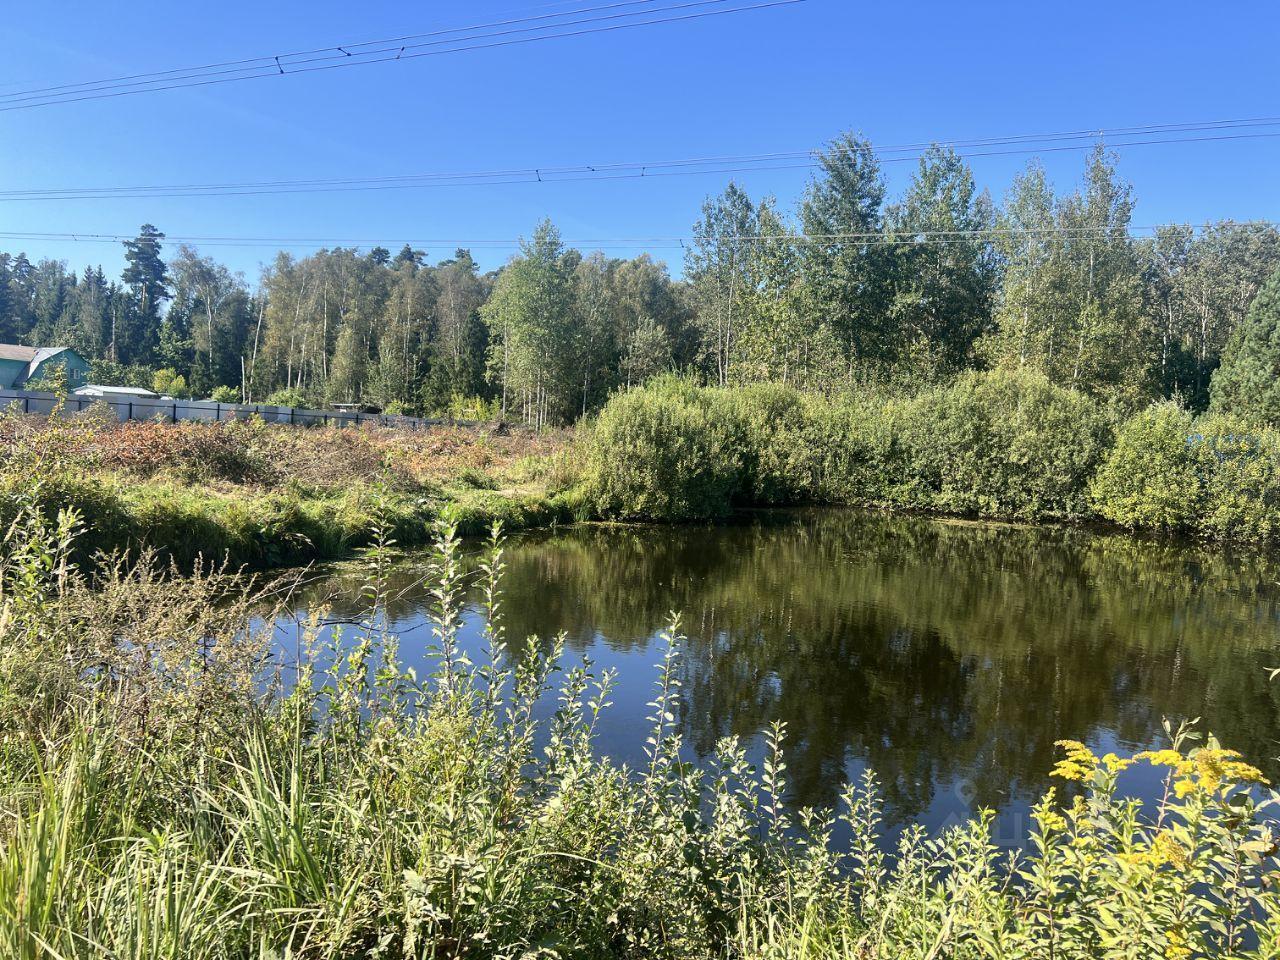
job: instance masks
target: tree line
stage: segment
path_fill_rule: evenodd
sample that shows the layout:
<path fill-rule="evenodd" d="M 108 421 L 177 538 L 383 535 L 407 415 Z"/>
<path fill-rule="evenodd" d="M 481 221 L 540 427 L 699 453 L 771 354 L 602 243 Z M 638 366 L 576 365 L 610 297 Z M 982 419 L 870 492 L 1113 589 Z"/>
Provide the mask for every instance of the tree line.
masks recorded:
<path fill-rule="evenodd" d="M 705 201 L 685 250 L 682 279 L 647 255 L 621 260 L 566 247 L 553 223 L 543 222 L 503 268 L 483 273 L 466 249 L 432 265 L 419 250 L 333 248 L 300 258 L 281 251 L 251 289 L 245 278 L 186 244 L 164 257 L 164 234 L 149 224 L 125 245 L 126 267 L 117 281 L 97 267 L 75 273 L 63 262 L 0 254 L 0 342 L 72 346 L 93 360 L 96 381 L 157 387 L 167 392 L 303 404 L 362 403 L 415 414 L 469 408 L 539 424 L 567 423 L 598 408 L 612 392 L 674 369 L 718 385 L 777 381 L 827 393 L 867 384 L 890 388 L 944 382 L 965 369 L 1014 366 L 1037 368 L 1055 382 L 1132 407 L 1159 397 L 1176 397 L 1192 408 L 1206 407 L 1213 375 L 1230 349 L 1264 375 L 1279 358 L 1258 356 L 1275 338 L 1241 332 L 1257 293 L 1280 265 L 1280 231 L 1272 224 L 1227 222 L 1162 226 L 1152 236 L 1134 237 L 1132 191 L 1103 147 L 1094 150 L 1075 189 L 1058 193 L 1033 161 L 997 205 L 955 151 L 936 146 L 926 151 L 905 191 L 892 201 L 871 143 L 848 134 L 830 144 L 794 210 L 785 210 L 773 196 L 754 199 L 735 183 Z"/>

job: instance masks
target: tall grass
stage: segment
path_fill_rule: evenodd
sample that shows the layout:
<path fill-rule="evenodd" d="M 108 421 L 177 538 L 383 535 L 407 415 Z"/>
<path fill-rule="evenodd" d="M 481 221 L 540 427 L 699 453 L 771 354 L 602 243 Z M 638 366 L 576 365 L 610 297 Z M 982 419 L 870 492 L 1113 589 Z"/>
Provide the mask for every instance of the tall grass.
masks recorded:
<path fill-rule="evenodd" d="M 150 566 L 108 565 L 109 575 L 92 591 L 67 560 L 78 520 L 28 508 L 12 524 L 0 572 L 0 956 L 17 958 L 551 957 L 788 958 L 1271 957 L 1280 949 L 1273 841 L 1256 771 L 1216 744 L 1173 731 L 1170 749 L 1134 759 L 1098 758 L 1080 744 L 1066 744 L 1058 771 L 1072 790 L 1069 804 L 1048 796 L 1036 809 L 1030 848 L 1009 859 L 990 840 L 990 814 L 934 837 L 911 827 L 887 857 L 875 775 L 847 787 L 837 810 L 796 809 L 789 803 L 784 727 L 769 728 L 762 768 L 749 766 L 742 743 L 726 738 L 705 769 L 681 761 L 678 620 L 665 631 L 642 765 L 628 770 L 597 754 L 595 735 L 615 678 L 589 664 L 562 670 L 559 640 L 516 661 L 506 650 L 502 623 L 503 544 L 495 529 L 475 579 L 463 572 L 454 530 L 440 529 L 434 553 L 433 673 L 422 677 L 404 667 L 381 607 L 389 533 L 382 528 L 370 564 L 368 617 L 347 636 L 326 640 L 313 620 L 296 674 L 283 672 L 254 616 L 271 598 L 208 573 L 186 582 L 158 576 Z M 1167 777 L 1167 797 L 1151 812 L 1119 794 L 1117 778 L 1133 762 L 1159 766 Z M 459 642 L 464 594 L 478 589 L 488 651 L 472 660 Z M 545 720 L 534 706 L 550 696 L 556 707 Z"/>

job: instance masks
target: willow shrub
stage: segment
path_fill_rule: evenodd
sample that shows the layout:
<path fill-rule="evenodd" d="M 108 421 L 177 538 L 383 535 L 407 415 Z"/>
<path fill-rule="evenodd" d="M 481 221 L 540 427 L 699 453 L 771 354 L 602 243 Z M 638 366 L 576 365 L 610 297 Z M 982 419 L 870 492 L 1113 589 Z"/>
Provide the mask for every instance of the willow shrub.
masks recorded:
<path fill-rule="evenodd" d="M 757 505 L 787 505 L 814 499 L 814 452 L 809 436 L 812 408 L 806 397 L 797 390 L 778 384 L 758 384 L 727 390 L 706 391 L 715 428 L 725 439 L 738 469 L 738 481 L 733 493 L 739 502 Z"/>
<path fill-rule="evenodd" d="M 1096 509 L 1104 517 L 1126 527 L 1188 532 L 1212 538 L 1259 542 L 1273 540 L 1280 534 L 1280 432 L 1220 414 L 1197 417 L 1171 402 L 1152 405 L 1126 421 L 1119 430 L 1114 448 L 1098 473 L 1091 490 Z"/>
<path fill-rule="evenodd" d="M 1213 415 L 1198 418 L 1192 443 L 1204 447 L 1199 461 L 1208 465 L 1204 478 L 1204 506 L 1199 522 L 1201 532 L 1215 538 L 1248 541 L 1273 541 L 1280 535 L 1280 432 L 1272 428 L 1254 426 L 1239 418 Z"/>
<path fill-rule="evenodd" d="M 618 395 L 606 405 L 590 444 L 593 454 L 593 495 L 599 510 L 607 516 L 682 520 L 721 516 L 733 505 L 779 505 L 809 502 L 882 504 L 966 514 L 1025 517 L 1079 517 L 1088 510 L 1087 483 L 1106 451 L 1112 430 L 1107 415 L 1092 401 L 1030 372 L 1001 371 L 966 375 L 952 384 L 909 399 L 855 394 L 833 398 L 817 397 L 775 384 L 709 390 L 670 380 Z"/>
<path fill-rule="evenodd" d="M 384 541 L 372 555 L 368 614 L 344 636 L 322 642 L 316 614 L 286 685 L 275 670 L 259 594 L 211 576 L 183 582 L 120 565 L 93 591 L 66 562 L 74 517 L 48 522 L 30 509 L 10 528 L 0 565 L 0 940 L 0 956 L 17 960 L 117 957 L 181 960 L 516 958 L 959 960 L 1275 957 L 1280 947 L 1276 846 L 1259 772 L 1209 738 L 1202 746 L 1179 732 L 1165 749 L 1123 759 L 1068 742 L 1056 771 L 1073 792 L 1069 804 L 1050 794 L 1035 806 L 1029 844 L 1013 855 L 992 844 L 990 812 L 934 836 L 908 825 L 890 848 L 876 778 L 868 771 L 832 811 L 790 806 L 782 724 L 764 730 L 763 765 L 754 770 L 738 740 L 726 737 L 704 768 L 682 760 L 679 634 L 672 628 L 657 672 L 645 761 L 630 772 L 601 756 L 594 738 L 615 678 L 585 662 L 558 672 L 558 643 L 513 658 L 502 643 L 500 542 L 495 535 L 471 585 L 451 530 L 442 530 L 434 559 L 433 672 L 425 677 L 405 668 L 386 625 Z M 459 648 L 463 593 L 473 584 L 486 617 L 488 652 L 470 659 Z M 1164 799 L 1149 810 L 1123 794 L 1120 777 L 1133 763 L 1156 767 L 1165 781 Z"/>
<path fill-rule="evenodd" d="M 1195 529 L 1203 507 L 1204 479 L 1208 468 L 1203 447 L 1193 442 L 1193 416 L 1174 402 L 1166 402 L 1153 405 L 1127 419 L 1118 430 L 1114 446 L 1092 483 L 1091 496 L 1099 514 L 1122 526 L 1166 530 Z"/>
<path fill-rule="evenodd" d="M 1001 370 L 963 375 L 952 384 L 927 391 L 910 400 L 896 422 L 897 430 L 888 471 L 894 485 L 890 497 L 903 504 L 954 513 L 1027 518 L 1078 518 L 1089 513 L 1088 483 L 1111 443 L 1111 425 L 1106 414 L 1091 397 L 1052 384 L 1044 375 L 1029 371 Z"/>
<path fill-rule="evenodd" d="M 712 393 L 675 377 L 663 377 L 643 388 L 615 395 L 600 413 L 590 435 L 587 473 L 593 506 L 602 516 L 623 519 L 682 521 L 724 516 L 743 482 L 743 438 L 736 424 L 725 424 L 723 407 L 714 403 Z"/>

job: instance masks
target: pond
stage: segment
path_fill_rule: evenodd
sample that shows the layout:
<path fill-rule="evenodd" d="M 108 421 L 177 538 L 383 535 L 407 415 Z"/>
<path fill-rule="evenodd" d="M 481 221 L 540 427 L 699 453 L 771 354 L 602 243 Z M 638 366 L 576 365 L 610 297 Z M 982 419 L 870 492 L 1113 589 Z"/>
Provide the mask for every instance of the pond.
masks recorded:
<path fill-rule="evenodd" d="M 569 663 L 589 657 L 597 669 L 616 668 L 619 680 L 600 732 L 599 750 L 634 765 L 642 756 L 647 708 L 663 651 L 658 636 L 673 609 L 683 614 L 681 725 L 689 758 L 706 758 L 722 736 L 737 735 L 759 756 L 762 731 L 775 718 L 787 724 L 787 755 L 794 799 L 801 804 L 832 804 L 843 783 L 870 766 L 881 780 L 891 824 L 917 821 L 936 829 L 987 806 L 997 810 L 996 841 L 1018 844 L 1026 835 L 1028 806 L 1050 786 L 1056 739 L 1081 739 L 1100 751 L 1128 752 L 1163 743 L 1162 719 L 1194 719 L 1276 780 L 1280 714 L 1280 680 L 1269 682 L 1267 670 L 1280 662 L 1280 564 L 1273 558 L 1072 528 L 970 523 L 847 510 L 760 512 L 724 526 L 630 528 L 583 526 L 511 538 L 504 592 L 507 636 L 516 657 L 564 632 Z M 426 553 L 397 562 L 390 573 L 390 616 L 406 660 L 426 665 L 430 636 Z M 345 564 L 311 580 L 295 599 L 298 612 L 331 603 L 334 618 L 360 616 L 365 569 Z M 1124 787 L 1147 797 L 1160 789 L 1152 771 L 1135 766 Z M 466 620 L 465 643 L 478 647 L 482 619 L 474 607 Z M 279 623 L 282 649 L 290 648 L 296 627 L 286 618 Z"/>

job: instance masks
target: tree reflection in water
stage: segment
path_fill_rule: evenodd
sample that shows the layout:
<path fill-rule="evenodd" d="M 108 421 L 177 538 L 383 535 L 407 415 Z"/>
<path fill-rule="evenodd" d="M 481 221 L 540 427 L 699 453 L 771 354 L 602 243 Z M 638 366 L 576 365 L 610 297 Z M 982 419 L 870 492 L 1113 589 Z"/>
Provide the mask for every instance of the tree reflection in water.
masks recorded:
<path fill-rule="evenodd" d="M 682 610 L 689 642 L 683 663 L 685 735 L 694 754 L 705 757 L 723 735 L 754 739 L 776 717 L 789 725 L 788 759 L 798 802 L 832 803 L 842 782 L 867 763 L 881 776 L 894 819 L 941 817 L 980 805 L 1011 811 L 1046 789 L 1057 738 L 1139 749 L 1160 740 L 1161 717 L 1195 718 L 1272 775 L 1280 686 L 1269 683 L 1265 669 L 1280 662 L 1280 565 L 1274 559 L 1073 529 L 961 523 L 842 510 L 758 514 L 744 523 L 715 527 L 614 528 L 586 526 L 511 541 L 504 605 L 513 653 L 522 656 L 526 637 L 566 634 L 570 649 L 623 672 L 601 748 L 629 760 L 639 756 L 656 651 L 653 638 L 671 610 Z M 392 571 L 392 618 L 411 644 L 426 644 L 424 564 L 411 557 Z M 304 607 L 331 593 L 339 616 L 358 612 L 361 572 L 346 567 L 310 586 L 300 599 Z"/>

